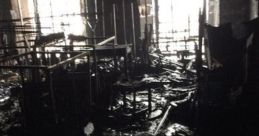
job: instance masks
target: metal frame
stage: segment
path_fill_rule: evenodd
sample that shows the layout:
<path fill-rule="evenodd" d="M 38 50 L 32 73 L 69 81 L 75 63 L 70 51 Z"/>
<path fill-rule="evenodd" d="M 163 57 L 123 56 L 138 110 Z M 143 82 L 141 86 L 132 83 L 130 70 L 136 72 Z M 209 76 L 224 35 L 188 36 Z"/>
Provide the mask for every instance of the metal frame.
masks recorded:
<path fill-rule="evenodd" d="M 24 83 L 44 82 L 48 87 L 51 99 L 52 104 L 53 114 L 55 121 L 56 125 L 58 122 L 59 116 L 57 112 L 57 107 L 56 103 L 55 92 L 53 86 L 53 76 L 54 70 L 69 64 L 73 65 L 74 61 L 77 59 L 83 58 L 84 57 L 88 57 L 89 59 L 89 52 L 82 52 L 76 51 L 78 52 L 29 52 L 10 57 L 8 59 L 2 60 L 1 61 L 0 69 L 9 69 L 18 70 L 20 74 L 21 78 L 21 84 L 24 85 Z M 11 61 L 15 61 L 13 60 L 19 61 L 19 59 L 27 59 L 30 54 L 30 56 L 34 56 L 37 54 L 44 54 L 42 55 L 52 53 L 57 54 L 55 53 L 64 54 L 68 54 L 72 55 L 72 57 L 64 60 L 52 65 L 41 65 L 34 62 L 34 64 L 28 65 L 22 64 L 13 66 L 11 65 L 5 65 L 6 62 Z M 41 81 L 37 80 L 38 76 L 40 70 L 42 70 L 46 76 L 48 80 L 44 81 Z M 32 78 L 30 80 L 28 73 L 29 70 L 31 73 Z M 91 86 L 89 86 L 90 96 L 91 98 Z M 24 89 L 22 92 L 22 96 L 24 96 Z M 90 75 L 90 68 L 89 70 L 89 77 Z M 74 76 L 73 72 L 71 76 Z M 24 106 L 24 103 L 21 105 Z M 34 73 L 37 72 L 36 74 Z"/>

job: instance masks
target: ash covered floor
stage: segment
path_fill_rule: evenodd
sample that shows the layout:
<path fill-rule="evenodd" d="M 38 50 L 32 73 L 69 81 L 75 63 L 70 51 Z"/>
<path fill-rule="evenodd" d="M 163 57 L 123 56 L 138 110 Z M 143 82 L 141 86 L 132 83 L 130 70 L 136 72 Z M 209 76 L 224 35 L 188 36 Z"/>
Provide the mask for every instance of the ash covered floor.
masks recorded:
<path fill-rule="evenodd" d="M 134 69 L 131 74 L 134 75 L 130 80 L 125 80 L 125 77 L 118 76 L 117 80 L 112 84 L 112 91 L 110 90 L 108 97 L 106 95 L 99 99 L 104 99 L 99 103 L 92 104 L 88 110 L 86 115 L 81 115 L 79 120 L 83 120 L 81 124 L 77 126 L 72 117 L 62 116 L 63 123 L 55 125 L 46 121 L 38 121 L 44 124 L 34 124 L 40 126 L 41 132 L 35 132 L 23 126 L 23 117 L 21 105 L 21 94 L 19 93 L 20 85 L 15 82 L 19 76 L 15 72 L 10 72 L 3 75 L 6 79 L 1 81 L 0 98 L 0 122 L 1 134 L 4 136 L 18 136 L 22 135 L 31 136 L 37 135 L 88 136 L 146 136 L 150 135 L 165 136 L 192 136 L 196 135 L 200 136 L 237 135 L 243 135 L 248 133 L 243 129 L 248 126 L 243 124 L 245 119 L 241 114 L 240 107 L 226 105 L 221 103 L 207 103 L 202 105 L 202 107 L 197 108 L 197 89 L 198 85 L 196 81 L 196 74 L 194 68 L 194 61 L 190 61 L 189 66 L 184 67 L 182 64 L 169 60 L 159 54 L 153 54 L 153 58 L 152 63 L 148 66 L 142 64 L 135 60 Z M 113 70 L 108 62 L 98 64 L 98 69 L 103 73 L 109 73 Z M 37 113 L 41 116 L 49 116 L 45 113 Z"/>

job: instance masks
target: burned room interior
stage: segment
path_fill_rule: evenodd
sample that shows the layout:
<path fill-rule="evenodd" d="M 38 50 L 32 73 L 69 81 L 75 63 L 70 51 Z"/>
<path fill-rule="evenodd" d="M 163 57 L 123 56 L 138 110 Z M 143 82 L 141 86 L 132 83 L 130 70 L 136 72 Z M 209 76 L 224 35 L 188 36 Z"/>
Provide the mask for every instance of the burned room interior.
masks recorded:
<path fill-rule="evenodd" d="M 7 136 L 259 136 L 259 131 L 259 65 L 259 37 L 258 0 L 0 0 L 0 136 Z"/>

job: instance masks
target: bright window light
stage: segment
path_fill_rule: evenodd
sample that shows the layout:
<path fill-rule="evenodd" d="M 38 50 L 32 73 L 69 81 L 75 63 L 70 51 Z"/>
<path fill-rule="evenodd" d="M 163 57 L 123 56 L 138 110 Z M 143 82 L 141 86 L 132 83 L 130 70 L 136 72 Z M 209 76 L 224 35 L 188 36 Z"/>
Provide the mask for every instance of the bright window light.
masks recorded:
<path fill-rule="evenodd" d="M 38 4 L 38 10 L 40 18 L 40 23 L 42 28 L 41 30 L 44 35 L 52 33 L 63 32 L 65 32 L 65 34 L 71 34 L 69 33 L 80 35 L 82 35 L 84 31 L 84 26 L 82 16 L 79 14 L 81 13 L 80 0 L 37 0 Z M 30 3 L 31 9 L 34 9 L 34 5 Z M 48 29 L 45 28 L 50 28 Z"/>
<path fill-rule="evenodd" d="M 199 11 L 203 4 L 203 0 L 158 0 L 159 10 L 159 34 L 160 40 L 159 38 L 160 43 L 159 45 L 161 50 L 168 50 L 168 46 L 169 46 L 169 50 L 173 51 L 182 49 L 186 49 L 186 46 L 182 46 L 186 43 L 182 42 L 171 42 L 174 41 L 182 41 L 185 39 L 189 39 L 189 38 L 194 36 L 198 36 L 198 28 L 199 24 L 198 20 L 199 16 Z M 193 49 L 193 45 L 189 47 Z"/>

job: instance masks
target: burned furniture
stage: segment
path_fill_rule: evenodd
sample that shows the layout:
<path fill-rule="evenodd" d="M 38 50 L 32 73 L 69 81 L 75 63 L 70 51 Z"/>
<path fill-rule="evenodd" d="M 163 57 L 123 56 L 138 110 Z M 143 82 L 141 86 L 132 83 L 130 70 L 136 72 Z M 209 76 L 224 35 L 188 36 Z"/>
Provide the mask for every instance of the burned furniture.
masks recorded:
<path fill-rule="evenodd" d="M 130 115 L 133 117 L 137 114 L 142 112 L 148 110 L 149 114 L 150 113 L 152 112 L 151 107 L 152 109 L 151 100 L 151 94 L 152 96 L 151 88 L 150 84 L 145 83 L 140 81 L 133 81 L 121 82 L 119 81 L 114 84 L 114 88 L 123 94 L 123 111 L 126 112 L 128 105 L 127 107 L 126 93 L 130 92 L 131 93 L 133 94 L 133 100 L 132 104 L 133 108 L 129 114 Z M 148 108 L 146 109 L 138 109 L 137 111 L 136 104 L 137 106 L 136 97 L 136 92 L 142 90 L 146 88 L 148 88 L 147 98 L 148 100 Z"/>
<path fill-rule="evenodd" d="M 75 51 L 73 52 L 30 52 L 13 56 L 1 61 L 0 70 L 11 70 L 15 71 L 19 73 L 20 84 L 22 85 L 21 96 L 20 102 L 21 104 L 24 121 L 24 126 L 28 129 L 37 132 L 45 132 L 41 129 L 47 124 L 54 127 L 58 124 L 63 125 L 69 122 L 76 127 L 80 126 L 79 116 L 85 113 L 86 109 L 89 104 L 91 100 L 91 89 L 90 70 L 90 66 L 86 67 L 86 69 L 81 70 L 77 69 L 78 61 L 81 61 L 81 63 L 86 63 L 90 65 L 89 60 L 89 52 L 84 52 Z M 59 61 L 54 63 L 50 58 L 49 63 L 45 64 L 40 63 L 43 56 L 50 56 L 50 54 L 58 55 L 67 55 L 67 59 L 62 59 Z"/>
<path fill-rule="evenodd" d="M 89 45 L 90 47 L 94 47 L 92 48 L 83 49 L 83 50 L 90 51 L 94 59 L 95 62 L 96 60 L 96 64 L 101 58 L 112 58 L 114 62 L 114 69 L 116 70 L 119 68 L 118 63 L 119 56 L 124 58 L 123 63 L 124 61 L 124 73 L 128 78 L 129 64 L 128 64 L 131 60 L 131 47 L 130 49 L 131 44 L 125 44 L 117 45 L 116 42 L 116 36 L 112 36 L 108 38 L 107 38 L 100 42 L 94 45 Z M 69 35 L 70 45 L 70 47 L 71 49 L 77 47 L 82 47 L 82 45 L 75 45 L 74 42 L 83 42 L 89 40 L 91 40 L 91 38 L 83 36 L 81 36 Z M 96 39 L 103 39 L 101 38 L 93 38 Z M 110 43 L 113 42 L 115 43 Z"/>

